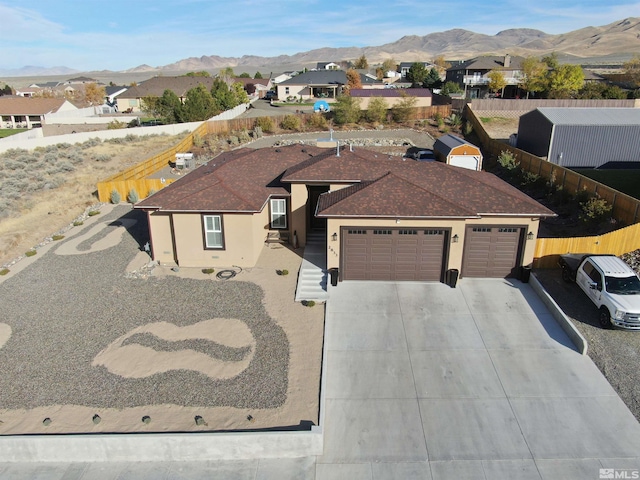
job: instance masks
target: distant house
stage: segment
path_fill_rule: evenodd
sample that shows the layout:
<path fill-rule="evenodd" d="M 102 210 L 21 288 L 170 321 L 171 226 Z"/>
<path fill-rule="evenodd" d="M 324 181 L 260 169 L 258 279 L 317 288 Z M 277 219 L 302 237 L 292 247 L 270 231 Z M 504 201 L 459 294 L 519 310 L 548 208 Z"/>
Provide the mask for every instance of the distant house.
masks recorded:
<path fill-rule="evenodd" d="M 437 139 L 433 147 L 434 153 L 437 159 L 451 165 L 478 171 L 482 170 L 482 163 L 483 157 L 480 148 L 455 135 L 449 134 L 441 136 Z"/>
<path fill-rule="evenodd" d="M 640 109 L 634 108 L 559 108 L 541 107 L 520 117 L 517 140 L 517 147 L 535 155 L 546 158 L 549 162 L 565 167 L 588 167 L 597 168 L 610 162 L 640 162 Z"/>
<path fill-rule="evenodd" d="M 101 84 L 98 80 L 89 77 L 81 76 L 80 77 L 76 77 L 71 79 L 69 79 L 61 83 L 65 85 L 82 84 L 92 83 Z"/>
<path fill-rule="evenodd" d="M 422 63 L 428 71 L 429 70 L 436 65 L 434 65 L 430 62 L 401 62 L 398 66 L 398 72 L 402 78 L 406 78 L 407 75 L 410 69 L 413 65 L 415 63 Z"/>
<path fill-rule="evenodd" d="M 271 79 L 257 79 L 242 77 L 236 77 L 233 82 L 242 83 L 247 94 L 251 95 L 255 95 L 261 98 L 272 88 L 272 83 Z"/>
<path fill-rule="evenodd" d="M 123 93 L 129 88 L 125 86 L 105 86 L 105 92 L 106 96 L 105 99 L 105 103 L 111 107 L 117 108 L 117 103 L 116 98 Z"/>
<path fill-rule="evenodd" d="M 427 107 L 432 105 L 432 94 L 430 90 L 425 88 L 405 89 L 395 89 L 386 88 L 382 89 L 351 89 L 349 94 L 353 97 L 360 98 L 360 107 L 366 111 L 372 98 L 384 98 L 390 108 L 403 100 L 406 96 L 410 96 L 416 98 L 416 107 Z"/>
<path fill-rule="evenodd" d="M 483 98 L 489 95 L 489 72 L 498 71 L 502 73 L 505 79 L 507 84 L 504 90 L 503 98 L 516 98 L 519 93 L 519 83 L 521 76 L 521 67 L 524 57 L 507 55 L 502 56 L 480 56 L 451 67 L 446 72 L 446 81 L 455 82 L 464 88 L 466 98 Z"/>
<path fill-rule="evenodd" d="M 347 80 L 346 73 L 342 70 L 319 70 L 317 71 L 309 71 L 298 75 L 278 84 L 277 89 L 278 97 L 281 101 L 291 97 L 306 100 L 316 98 L 335 98 L 342 92 L 343 86 L 347 84 Z M 361 74 L 360 77 L 363 88 L 368 88 L 383 87 L 383 83 Z"/>
<path fill-rule="evenodd" d="M 0 117 L 1 119 L 0 128 L 24 128 L 28 129 L 40 127 L 45 124 L 45 115 L 65 111 L 78 110 L 75 106 L 63 98 L 29 98 L 14 96 L 2 96 L 0 99 Z"/>
<path fill-rule="evenodd" d="M 142 82 L 136 86 L 128 88 L 126 92 L 121 93 L 117 98 L 117 108 L 119 112 L 137 112 L 141 111 L 141 101 L 144 97 L 151 96 L 161 97 L 165 90 L 172 90 L 183 103 L 186 98 L 187 91 L 202 83 L 207 89 L 211 89 L 215 79 L 211 77 L 176 76 L 172 77 L 158 76 Z"/>
<path fill-rule="evenodd" d="M 271 78 L 272 84 L 276 85 L 282 82 L 290 79 L 293 75 L 290 74 L 285 72 L 275 77 Z"/>
<path fill-rule="evenodd" d="M 316 70 L 337 70 L 342 69 L 340 65 L 333 62 L 318 62 L 316 66 Z"/>

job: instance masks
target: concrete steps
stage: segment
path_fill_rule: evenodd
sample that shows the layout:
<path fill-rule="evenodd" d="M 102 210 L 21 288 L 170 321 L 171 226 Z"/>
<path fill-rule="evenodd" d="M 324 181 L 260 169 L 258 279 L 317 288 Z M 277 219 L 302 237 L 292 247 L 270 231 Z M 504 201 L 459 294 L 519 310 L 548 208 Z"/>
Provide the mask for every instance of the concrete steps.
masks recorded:
<path fill-rule="evenodd" d="M 303 260 L 300 268 L 296 290 L 295 301 L 312 300 L 319 302 L 324 302 L 328 299 L 327 286 L 326 255 L 326 232 L 314 232 L 307 235 L 307 241 L 303 255 Z"/>

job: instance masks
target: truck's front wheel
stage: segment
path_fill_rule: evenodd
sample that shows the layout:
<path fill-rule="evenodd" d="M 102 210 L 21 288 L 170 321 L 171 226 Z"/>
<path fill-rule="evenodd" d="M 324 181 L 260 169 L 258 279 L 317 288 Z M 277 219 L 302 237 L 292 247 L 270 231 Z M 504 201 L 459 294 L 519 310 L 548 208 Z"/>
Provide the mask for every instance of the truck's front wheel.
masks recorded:
<path fill-rule="evenodd" d="M 602 328 L 611 328 L 612 326 L 611 320 L 610 313 L 607 308 L 603 307 L 602 307 L 599 312 L 599 323 Z"/>
<path fill-rule="evenodd" d="M 573 280 L 569 271 L 568 268 L 564 267 L 562 269 L 562 279 L 567 283 L 571 283 L 574 281 Z"/>

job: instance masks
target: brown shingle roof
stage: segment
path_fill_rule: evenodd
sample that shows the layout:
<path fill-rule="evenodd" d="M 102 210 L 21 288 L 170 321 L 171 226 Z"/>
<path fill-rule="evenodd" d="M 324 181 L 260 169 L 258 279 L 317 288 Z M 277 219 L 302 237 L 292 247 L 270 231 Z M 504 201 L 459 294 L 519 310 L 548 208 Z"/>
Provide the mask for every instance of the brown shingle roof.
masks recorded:
<path fill-rule="evenodd" d="M 348 187 L 321 195 L 317 214 L 322 217 L 417 217 L 421 218 L 474 217 L 485 214 L 498 215 L 546 216 L 554 213 L 529 197 L 492 174 L 455 167 L 438 162 L 418 162 L 389 156 L 358 148 L 353 151 L 343 147 L 338 157 L 335 151 L 300 145 L 256 150 L 245 149 L 224 154 L 141 202 L 135 207 L 171 211 L 260 212 L 271 195 L 289 195 L 288 183 L 344 183 L 353 184 Z"/>
<path fill-rule="evenodd" d="M 0 97 L 0 115 L 42 115 L 55 112 L 67 101 L 63 98 L 12 97 Z"/>
<path fill-rule="evenodd" d="M 143 82 L 136 86 L 130 88 L 119 96 L 119 98 L 128 98 L 133 99 L 148 96 L 162 96 L 165 90 L 171 90 L 179 97 L 184 97 L 189 90 L 196 87 L 201 83 L 210 90 L 215 79 L 211 77 L 193 77 L 189 76 L 167 77 L 161 76 L 159 77 L 154 77 Z"/>
<path fill-rule="evenodd" d="M 210 161 L 208 165 L 202 166 L 148 198 L 138 203 L 135 207 L 175 211 L 256 212 L 261 211 L 265 203 L 271 195 L 289 195 L 288 186 L 281 182 L 282 171 L 322 151 L 316 147 L 293 145 L 292 146 L 258 150 L 246 149 L 225 153 Z"/>

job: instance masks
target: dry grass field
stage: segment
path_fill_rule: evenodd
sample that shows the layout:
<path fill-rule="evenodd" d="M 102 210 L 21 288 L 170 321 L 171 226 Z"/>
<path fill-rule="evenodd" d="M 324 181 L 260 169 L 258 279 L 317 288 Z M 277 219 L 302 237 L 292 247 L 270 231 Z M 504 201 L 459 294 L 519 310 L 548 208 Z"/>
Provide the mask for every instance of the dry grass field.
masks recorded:
<path fill-rule="evenodd" d="M 98 202 L 95 193 L 96 182 L 169 148 L 182 139 L 183 135 L 173 136 L 158 136 L 128 137 L 118 142 L 102 142 L 95 140 L 58 149 L 66 153 L 62 156 L 52 147 L 33 152 L 21 151 L 0 155 L 0 202 L 0 265 L 7 264 L 82 214 L 87 207 Z"/>

